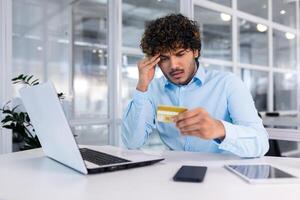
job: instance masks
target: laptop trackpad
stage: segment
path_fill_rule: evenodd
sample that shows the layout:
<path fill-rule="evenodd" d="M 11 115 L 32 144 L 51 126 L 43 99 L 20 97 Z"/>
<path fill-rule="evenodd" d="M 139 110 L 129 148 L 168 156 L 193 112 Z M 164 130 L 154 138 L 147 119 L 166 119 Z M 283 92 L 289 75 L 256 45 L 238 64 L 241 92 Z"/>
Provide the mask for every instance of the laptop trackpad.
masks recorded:
<path fill-rule="evenodd" d="M 84 160 L 85 163 L 87 168 L 90 169 L 97 168 L 101 167 L 100 166 L 91 162 Z"/>

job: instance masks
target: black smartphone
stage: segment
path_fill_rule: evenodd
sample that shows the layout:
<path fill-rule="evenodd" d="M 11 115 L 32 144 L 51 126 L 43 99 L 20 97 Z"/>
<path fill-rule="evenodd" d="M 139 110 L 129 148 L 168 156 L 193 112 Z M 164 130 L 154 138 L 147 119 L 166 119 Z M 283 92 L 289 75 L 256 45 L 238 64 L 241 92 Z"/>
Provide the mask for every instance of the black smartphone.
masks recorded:
<path fill-rule="evenodd" d="M 174 181 L 192 182 L 202 182 L 204 179 L 207 169 L 207 167 L 203 166 L 182 166 L 177 172 L 173 178 Z"/>

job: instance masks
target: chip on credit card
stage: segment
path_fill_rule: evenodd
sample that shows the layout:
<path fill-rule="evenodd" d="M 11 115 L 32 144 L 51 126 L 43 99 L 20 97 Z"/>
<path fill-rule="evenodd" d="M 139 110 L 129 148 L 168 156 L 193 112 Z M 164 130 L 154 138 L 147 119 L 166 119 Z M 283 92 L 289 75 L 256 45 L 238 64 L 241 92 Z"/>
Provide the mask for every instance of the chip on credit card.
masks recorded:
<path fill-rule="evenodd" d="M 157 121 L 163 122 L 165 123 L 169 123 L 173 122 L 173 117 L 178 115 L 179 114 L 188 110 L 187 108 L 174 106 L 159 105 L 157 108 Z"/>

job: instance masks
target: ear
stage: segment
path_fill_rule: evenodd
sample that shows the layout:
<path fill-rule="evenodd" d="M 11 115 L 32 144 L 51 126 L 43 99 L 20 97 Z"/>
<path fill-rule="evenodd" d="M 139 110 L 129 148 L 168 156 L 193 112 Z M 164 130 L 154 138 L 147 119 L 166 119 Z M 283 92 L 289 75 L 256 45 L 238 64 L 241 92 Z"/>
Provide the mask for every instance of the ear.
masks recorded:
<path fill-rule="evenodd" d="M 195 50 L 194 52 L 193 50 L 194 58 L 200 57 L 199 56 L 199 50 Z"/>

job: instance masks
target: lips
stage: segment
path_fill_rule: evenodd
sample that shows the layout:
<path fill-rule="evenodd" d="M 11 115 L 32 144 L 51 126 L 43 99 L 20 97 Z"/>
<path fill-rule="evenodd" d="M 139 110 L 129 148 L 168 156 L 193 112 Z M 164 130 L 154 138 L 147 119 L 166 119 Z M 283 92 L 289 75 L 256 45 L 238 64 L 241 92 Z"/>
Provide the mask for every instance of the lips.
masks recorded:
<path fill-rule="evenodd" d="M 171 72 L 170 74 L 173 78 L 178 79 L 182 77 L 184 73 L 182 70 L 178 70 L 178 71 Z"/>

